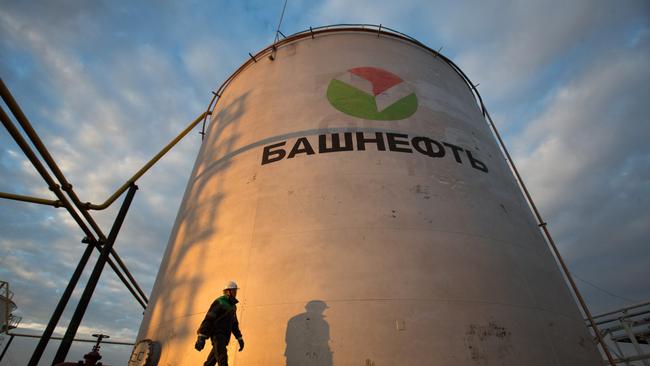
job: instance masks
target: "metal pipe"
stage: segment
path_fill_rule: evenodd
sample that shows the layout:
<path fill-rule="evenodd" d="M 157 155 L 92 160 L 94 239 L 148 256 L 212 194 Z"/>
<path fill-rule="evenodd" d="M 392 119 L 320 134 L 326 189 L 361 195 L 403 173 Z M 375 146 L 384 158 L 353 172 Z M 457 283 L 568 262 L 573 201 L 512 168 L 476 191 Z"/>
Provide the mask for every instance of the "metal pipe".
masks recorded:
<path fill-rule="evenodd" d="M 133 184 L 145 173 L 163 156 L 172 148 L 206 116 L 207 112 L 204 112 L 193 121 L 178 135 L 173 139 L 157 154 L 139 170 L 119 188 L 104 202 L 100 204 L 93 204 L 89 202 L 85 203 L 83 207 L 94 210 L 102 210 L 108 207 L 125 191 Z"/>
<path fill-rule="evenodd" d="M 10 109 L 25 132 L 45 161 L 61 185 L 62 190 L 68 195 L 81 214 L 97 234 L 100 241 L 104 241 L 106 238 L 99 226 L 89 213 L 88 210 L 80 200 L 74 191 L 71 184 L 66 178 L 34 129 L 26 116 L 1 78 L 0 80 L 0 93 L 2 98 Z M 149 301 L 137 282 L 133 277 L 128 269 L 116 252 L 112 251 L 112 255 L 117 261 L 122 271 L 124 271 L 128 278 L 141 296 L 145 303 Z M 115 270 L 115 265 L 110 265 Z M 122 279 L 122 275 L 118 274 Z"/>
<path fill-rule="evenodd" d="M 148 301 L 147 297 L 120 257 L 113 248 L 110 253 L 117 262 L 118 266 L 117 267 L 109 257 L 109 264 L 111 267 L 133 295 L 140 304 L 145 308 Z M 99 236 L 99 241 L 105 241 L 106 237 L 96 222 L 89 213 L 87 208 L 83 205 L 76 194 L 72 189 L 72 185 L 68 183 L 64 176 L 57 177 L 62 185 L 62 189 L 66 192 L 82 215 Z M 129 281 L 123 276 L 120 270 L 124 272 Z M 54 162 L 51 163 L 56 166 Z M 133 287 L 137 293 L 134 292 Z"/>
<path fill-rule="evenodd" d="M 643 351 L 640 346 L 633 331 L 629 321 L 621 321 L 622 325 L 624 326 L 625 332 L 633 346 L 638 356 L 639 356 L 643 355 Z M 644 366 L 650 366 L 650 362 L 646 359 L 641 359 L 642 362 Z"/>
<path fill-rule="evenodd" d="M 110 257 L 109 257 L 107 262 L 114 272 L 127 288 L 136 300 L 142 307 L 143 309 L 147 309 L 147 302 L 144 301 L 147 299 L 141 299 L 136 292 L 136 291 L 130 284 L 118 268 L 116 264 L 112 261 Z M 101 251 L 101 247 L 98 247 L 98 250 Z"/>
<path fill-rule="evenodd" d="M 14 338 L 14 334 L 10 335 L 10 339 L 9 340 L 5 346 L 1 354 L 0 355 L 0 360 L 1 362 L 8 349 Z"/>
<path fill-rule="evenodd" d="M 27 118 L 13 97 L 1 78 L 0 80 L 0 94 L 7 105 L 34 145 L 48 165 L 56 177 L 63 176 L 63 175 L 59 168 L 56 164 L 49 164 L 54 161 L 53 159 L 32 127 Z"/>
<path fill-rule="evenodd" d="M 96 244 L 95 236 L 81 219 L 77 213 L 70 204 L 50 175 L 31 149 L 16 127 L 11 121 L 5 111 L 0 106 L 0 120 L 14 140 L 23 151 L 34 167 L 41 175 L 50 188 L 75 220 L 90 242 Z M 85 253 L 92 251 L 90 245 L 80 260 L 76 270 L 68 285 L 48 323 L 48 328 L 54 329 L 60 318 L 62 312 L 65 307 L 88 260 L 89 253 Z M 41 340 L 37 349 L 31 357 L 37 361 L 31 365 L 37 364 L 49 340 L 47 336 L 52 334 L 49 331 Z"/>
<path fill-rule="evenodd" d="M 131 342 L 121 341 L 106 341 L 102 340 L 102 344 L 126 345 L 132 346 L 136 343 Z M 43 336 L 37 335 L 28 334 L 14 333 L 10 333 L 11 336 L 31 338 L 40 338 Z M 95 343 L 98 341 L 95 339 L 82 339 L 76 338 L 72 341 L 79 342 L 91 343 Z M 64 337 L 52 336 L 51 335 L 50 339 L 58 340 L 62 340 Z"/>
<path fill-rule="evenodd" d="M 64 195 L 60 188 L 52 178 L 28 144 L 14 125 L 2 107 L 0 107 L 0 119 L 5 127 L 35 168 L 43 178 L 48 185 L 49 189 L 54 192 L 54 193 L 71 215 L 88 238 L 92 238 L 94 240 L 95 236 L 85 223 L 83 222 L 78 214 Z"/>
<path fill-rule="evenodd" d="M 89 242 L 80 260 L 53 313 L 34 351 L 29 361 L 28 366 L 37 366 L 50 339 L 53 339 L 52 334 L 64 310 L 89 259 L 93 250 L 93 245 Z"/>
<path fill-rule="evenodd" d="M 618 353 L 614 350 L 612 350 L 612 351 L 617 358 L 616 357 L 616 362 L 619 364 L 624 357 L 624 354 L 618 343 L 619 342 L 613 342 L 616 349 L 617 351 L 618 349 Z M 630 366 L 629 362 L 624 361 L 626 366 Z"/>
<path fill-rule="evenodd" d="M 140 304 L 145 308 L 149 300 L 125 264 L 115 250 L 111 249 L 110 255 L 114 258 L 118 266 L 116 266 L 111 258 L 109 258 L 109 264 L 118 276 L 127 286 L 129 290 Z M 66 192 L 81 213 L 98 235 L 100 241 L 105 241 L 106 237 L 96 222 L 92 217 L 84 205 L 73 190 L 71 184 L 67 182 L 64 176 L 57 177 L 62 185 L 62 189 Z M 121 274 L 120 269 L 124 272 L 126 278 Z M 56 165 L 53 161 L 52 165 Z"/>
<path fill-rule="evenodd" d="M 53 365 L 64 362 L 72 342 L 84 315 L 105 265 L 109 257 L 110 251 L 114 244 L 118 233 L 122 225 L 132 201 L 137 189 L 136 185 L 132 184 L 128 191 L 112 227 L 106 242 L 103 243 L 101 254 L 89 278 L 83 293 L 76 308 L 66 332 L 54 358 Z"/>
<path fill-rule="evenodd" d="M 99 250 L 100 248 L 94 234 L 81 219 L 63 193 L 60 188 L 55 182 L 16 127 L 2 108 L 0 106 L 0 119 L 12 137 L 23 151 L 32 164 L 67 210 L 85 234 L 89 242 Z M 140 304 L 146 309 L 146 305 L 139 298 L 113 262 L 109 258 L 109 264 L 111 267 Z M 55 327 L 61 315 L 54 313 L 51 318 L 48 327 L 52 323 Z M 69 299 L 64 299 L 62 295 L 63 307 Z M 45 345 L 50 339 L 44 338 Z M 72 286 L 72 290 L 76 284 L 76 281 Z M 0 85 L 2 85 L 1 80 L 0 78 Z"/>
<path fill-rule="evenodd" d="M 642 303 L 634 305 L 633 305 L 616 310 L 604 313 L 594 316 L 592 317 L 595 319 L 600 318 L 605 316 L 627 311 L 630 310 L 650 305 L 650 302 L 644 302 L 646 303 Z"/>
<path fill-rule="evenodd" d="M 643 354 L 635 356 L 632 356 L 620 359 L 618 362 L 626 362 L 626 364 L 628 364 L 627 362 L 632 362 L 642 360 L 650 359 L 650 353 L 646 353 L 648 354 Z"/>
<path fill-rule="evenodd" d="M 110 255 L 112 255 L 118 265 L 117 267 L 109 257 L 109 264 L 111 267 L 133 295 L 140 304 L 145 308 L 148 302 L 148 298 L 116 251 L 111 249 Z M 62 189 L 66 192 L 80 212 L 95 231 L 99 237 L 99 241 L 105 241 L 106 237 L 96 222 L 89 213 L 88 210 L 80 200 L 72 188 L 72 186 L 63 175 L 57 177 L 62 185 Z M 124 277 L 120 271 L 121 268 L 128 280 Z M 56 162 L 52 161 L 51 165 L 56 166 Z"/>
<path fill-rule="evenodd" d="M 0 198 L 9 199 L 19 201 L 34 203 L 52 206 L 57 208 L 63 206 L 61 200 L 52 200 L 35 197 L 16 194 L 3 192 L 0 192 Z"/>
<path fill-rule="evenodd" d="M 100 250 L 94 233 L 88 227 L 75 210 L 56 183 L 45 168 L 36 155 L 2 108 L 0 106 L 0 119 L 5 127 L 27 157 L 60 201 L 80 227 L 90 242 L 94 244 L 98 250 Z M 118 269 L 110 258 L 108 263 L 122 281 L 141 304 L 142 302 L 133 290 L 131 286 Z M 1 78 L 0 80 L 0 87 L 3 86 Z"/>
<path fill-rule="evenodd" d="M 613 321 L 617 321 L 622 319 L 623 318 L 629 318 L 650 313 L 650 310 L 643 310 L 645 311 L 641 311 L 630 313 L 628 313 L 624 312 L 622 316 L 610 318 L 603 320 L 598 321 L 594 324 L 599 325 L 609 323 Z"/>
<path fill-rule="evenodd" d="M 139 295 L 142 301 L 138 300 L 145 309 L 148 302 L 148 298 L 122 260 L 116 251 L 112 247 L 110 253 L 113 257 L 117 262 L 117 263 L 124 272 L 127 277 L 131 282 Z M 109 257 L 109 264 L 113 262 Z"/>
<path fill-rule="evenodd" d="M 623 326 L 621 323 L 626 320 L 629 320 L 632 327 L 641 327 L 650 324 L 650 317 L 634 320 L 626 317 L 622 317 L 616 320 L 620 323 L 616 325 L 609 326 L 602 332 L 604 336 L 611 333 L 612 334 L 625 328 Z"/>

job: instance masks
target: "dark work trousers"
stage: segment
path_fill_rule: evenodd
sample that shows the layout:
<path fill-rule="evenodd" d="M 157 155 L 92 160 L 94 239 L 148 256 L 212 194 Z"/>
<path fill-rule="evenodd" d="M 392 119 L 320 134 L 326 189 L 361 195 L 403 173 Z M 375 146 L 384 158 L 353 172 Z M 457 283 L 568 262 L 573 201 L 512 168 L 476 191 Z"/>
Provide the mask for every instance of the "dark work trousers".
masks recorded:
<path fill-rule="evenodd" d="M 214 365 L 223 366 L 228 366 L 227 346 L 227 342 L 225 338 L 220 336 L 211 337 L 212 349 L 209 354 L 207 359 L 204 363 L 204 366 L 216 366 Z"/>

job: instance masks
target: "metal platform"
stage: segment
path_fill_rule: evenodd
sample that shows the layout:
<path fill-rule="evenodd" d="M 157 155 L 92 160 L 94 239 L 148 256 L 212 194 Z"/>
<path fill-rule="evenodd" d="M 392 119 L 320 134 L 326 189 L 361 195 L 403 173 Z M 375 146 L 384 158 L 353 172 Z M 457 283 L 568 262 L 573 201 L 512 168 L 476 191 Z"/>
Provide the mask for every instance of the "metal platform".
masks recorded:
<path fill-rule="evenodd" d="M 11 313 L 18 308 L 13 300 L 13 292 L 9 288 L 9 283 L 4 281 L 0 281 L 0 332 L 7 332 L 12 329 L 16 328 L 21 320 L 21 318 Z"/>
<path fill-rule="evenodd" d="M 650 366 L 650 302 L 646 302 L 594 316 L 595 323 L 600 333 L 607 341 L 617 358 L 615 360 L 617 364 Z"/>

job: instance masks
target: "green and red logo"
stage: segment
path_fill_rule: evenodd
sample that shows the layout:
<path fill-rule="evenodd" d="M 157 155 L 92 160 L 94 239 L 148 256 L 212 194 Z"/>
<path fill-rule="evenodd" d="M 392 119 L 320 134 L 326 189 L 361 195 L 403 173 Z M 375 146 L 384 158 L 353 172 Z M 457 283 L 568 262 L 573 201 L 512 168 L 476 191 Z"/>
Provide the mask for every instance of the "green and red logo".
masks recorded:
<path fill-rule="evenodd" d="M 406 118 L 414 114 L 418 106 L 417 98 L 411 87 L 398 76 L 383 69 L 372 67 L 357 67 L 349 70 L 344 74 L 332 80 L 329 85 L 327 92 L 327 98 L 336 109 L 351 116 L 373 120 L 398 120 Z"/>

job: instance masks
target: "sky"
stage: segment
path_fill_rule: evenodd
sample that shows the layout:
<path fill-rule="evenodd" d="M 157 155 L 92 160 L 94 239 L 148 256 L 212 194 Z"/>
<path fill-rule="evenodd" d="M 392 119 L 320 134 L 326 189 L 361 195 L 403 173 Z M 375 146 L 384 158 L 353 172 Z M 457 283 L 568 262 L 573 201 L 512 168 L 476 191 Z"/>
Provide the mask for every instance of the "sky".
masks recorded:
<path fill-rule="evenodd" d="M 289 0 L 281 29 L 285 35 L 316 26 L 341 23 L 376 23 L 404 32 L 453 59 L 476 84 L 556 242 L 590 308 L 596 314 L 650 299 L 650 86 L 650 3 L 646 1 L 556 0 L 505 1 L 415 1 L 341 0 L 303 1 Z M 284 1 L 246 1 L 20 1 L 0 0 L 0 74 L 82 200 L 100 203 L 207 107 L 211 94 L 246 58 L 272 43 Z M 19 331 L 39 333 L 47 322 L 83 250 L 82 233 L 64 209 L 0 200 L 0 280 L 10 282 L 22 321 Z M 201 139 L 195 130 L 138 182 L 139 190 L 116 243 L 116 249 L 147 294 L 151 290 Z M 142 316 L 142 309 L 109 268 L 103 274 L 77 336 L 85 338 L 101 330 L 116 340 L 134 341 Z M 0 133 L 0 191 L 50 198 L 54 197 L 4 129 Z M 24 365 L 37 341 L 17 338 L 0 365 Z M 104 346 L 104 362 L 124 365 L 132 348 L 121 346 Z M 119 203 L 110 209 L 93 214 L 108 233 Z M 91 348 L 88 344 L 74 344 L 67 360 L 77 360 Z M 69 306 L 56 330 L 62 334 L 74 308 Z M 52 341 L 43 360 L 51 360 L 59 342 Z M 83 288 L 80 284 L 73 299 L 77 299 Z M 89 269 L 79 283 L 85 284 Z"/>

